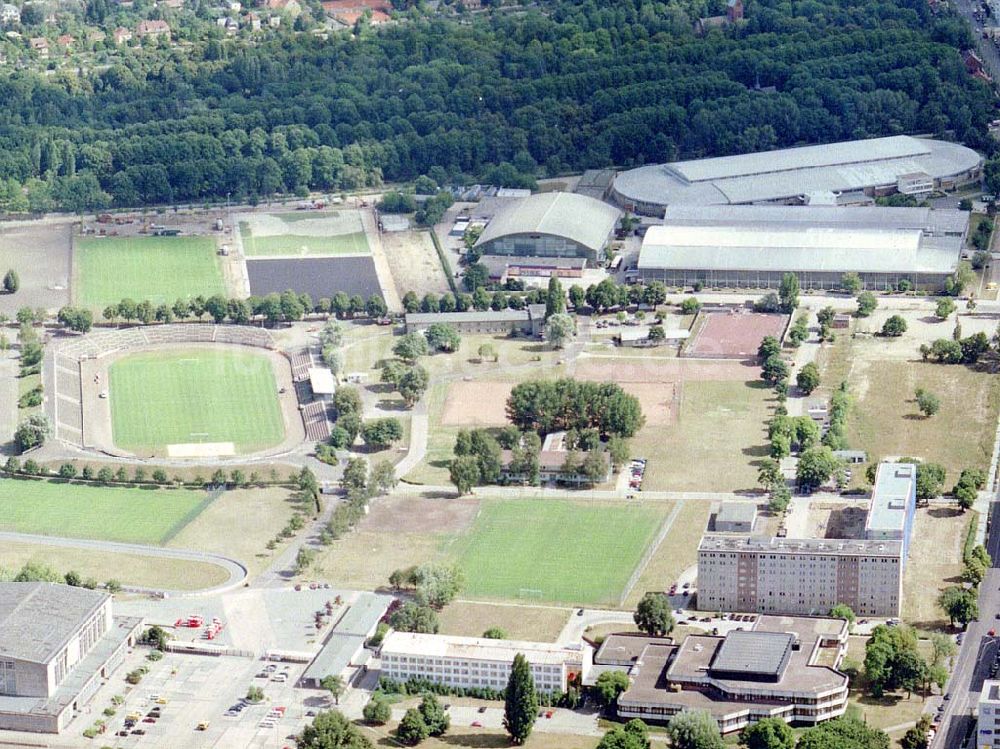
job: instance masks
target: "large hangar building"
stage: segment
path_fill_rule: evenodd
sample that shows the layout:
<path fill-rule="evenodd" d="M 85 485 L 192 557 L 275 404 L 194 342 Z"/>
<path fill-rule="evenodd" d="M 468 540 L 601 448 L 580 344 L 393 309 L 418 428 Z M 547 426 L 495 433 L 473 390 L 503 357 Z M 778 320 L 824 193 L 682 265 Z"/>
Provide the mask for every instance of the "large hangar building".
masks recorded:
<path fill-rule="evenodd" d="M 649 216 L 661 216 L 668 205 L 732 205 L 765 203 L 846 205 L 870 202 L 872 197 L 900 193 L 922 198 L 936 190 L 949 190 L 980 178 L 983 160 L 978 153 L 960 144 L 908 136 L 886 137 L 645 166 L 619 173 L 612 184 L 611 197 L 625 210 Z"/>
<path fill-rule="evenodd" d="M 489 222 L 475 245 L 482 254 L 489 256 L 582 257 L 594 262 L 602 259 L 606 248 L 614 233 L 621 213 L 613 206 L 590 197 L 571 193 L 554 192 L 536 194 L 505 206 Z"/>
<path fill-rule="evenodd" d="M 968 213 L 955 210 L 932 210 L 923 208 L 752 206 L 712 206 L 698 207 L 679 205 L 666 208 L 664 225 L 649 228 L 643 242 L 635 274 L 644 282 L 659 280 L 670 286 L 702 285 L 717 288 L 776 288 L 785 273 L 795 273 L 804 289 L 841 289 L 845 273 L 857 273 L 865 290 L 894 291 L 905 281 L 911 289 L 940 290 L 957 269 L 969 223 Z"/>

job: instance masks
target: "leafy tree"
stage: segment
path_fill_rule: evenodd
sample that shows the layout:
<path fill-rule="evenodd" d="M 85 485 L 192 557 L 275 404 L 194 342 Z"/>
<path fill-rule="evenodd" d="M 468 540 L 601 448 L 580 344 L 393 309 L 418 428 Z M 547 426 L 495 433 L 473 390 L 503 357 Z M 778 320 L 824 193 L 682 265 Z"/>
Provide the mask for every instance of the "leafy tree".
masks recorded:
<path fill-rule="evenodd" d="M 773 336 L 765 336 L 759 345 L 757 353 L 758 360 L 762 363 L 775 356 L 780 356 L 781 348 L 779 341 Z"/>
<path fill-rule="evenodd" d="M 394 417 L 386 417 L 368 421 L 363 424 L 361 431 L 361 435 L 365 443 L 377 449 L 384 449 L 403 438 L 403 430 L 400 421 Z"/>
<path fill-rule="evenodd" d="M 900 337 L 907 329 L 907 324 L 904 318 L 899 315 L 891 315 L 885 322 L 881 330 L 882 337 Z"/>
<path fill-rule="evenodd" d="M 579 310 L 586 302 L 586 294 L 584 289 L 578 285 L 572 285 L 569 290 L 568 295 L 570 302 L 574 309 Z"/>
<path fill-rule="evenodd" d="M 47 582 L 60 583 L 65 582 L 65 578 L 53 569 L 44 563 L 29 561 L 24 564 L 13 578 L 13 582 Z"/>
<path fill-rule="evenodd" d="M 463 580 L 460 570 L 455 567 L 433 562 L 428 562 L 416 567 L 412 574 L 412 580 L 416 590 L 415 598 L 418 604 L 440 609 L 452 601 L 461 589 Z"/>
<path fill-rule="evenodd" d="M 497 349 L 491 343 L 485 343 L 479 346 L 477 353 L 480 359 L 484 361 L 487 360 L 491 360 L 495 363 L 498 359 Z"/>
<path fill-rule="evenodd" d="M 649 749 L 650 745 L 648 729 L 640 719 L 634 719 L 623 725 L 614 725 L 603 737 L 595 749 Z"/>
<path fill-rule="evenodd" d="M 699 311 L 702 305 L 696 297 L 692 296 L 684 299 L 681 303 L 680 307 L 682 312 L 687 315 L 695 314 Z"/>
<path fill-rule="evenodd" d="M 429 730 L 420 712 L 417 708 L 411 708 L 407 710 L 395 731 L 395 736 L 401 744 L 408 746 L 415 746 L 419 744 L 429 736 Z"/>
<path fill-rule="evenodd" d="M 604 705 L 611 706 L 615 705 L 620 694 L 627 690 L 629 686 L 629 675 L 622 671 L 605 671 L 598 676 L 595 685 L 595 690 L 601 701 Z"/>
<path fill-rule="evenodd" d="M 395 473 L 395 469 L 392 463 L 387 460 L 380 460 L 373 464 L 370 472 L 369 481 L 370 486 L 379 494 L 387 494 L 393 490 L 398 483 Z"/>
<path fill-rule="evenodd" d="M 376 692 L 363 709 L 363 718 L 366 723 L 373 725 L 385 725 L 391 718 L 391 707 L 385 698 Z"/>
<path fill-rule="evenodd" d="M 663 636 L 671 632 L 675 624 L 668 598 L 664 594 L 653 592 L 647 592 L 639 602 L 633 617 L 635 623 L 639 630 L 653 636 Z"/>
<path fill-rule="evenodd" d="M 428 345 L 431 349 L 436 351 L 453 352 L 459 348 L 461 342 L 461 338 L 453 326 L 443 323 L 434 323 L 427 328 L 426 335 L 426 340 Z"/>
<path fill-rule="evenodd" d="M 411 364 L 416 362 L 419 357 L 427 355 L 429 351 L 427 340 L 421 333 L 407 333 L 397 341 L 393 348 L 393 353 L 401 359 Z"/>
<path fill-rule="evenodd" d="M 787 365 L 779 355 L 772 355 L 763 361 L 762 370 L 762 379 L 772 386 L 787 380 L 789 372 Z"/>
<path fill-rule="evenodd" d="M 722 738 L 716 721 L 707 710 L 684 710 L 672 717 L 667 727 L 667 733 L 670 739 L 672 749 L 724 749 L 724 742 Z"/>
<path fill-rule="evenodd" d="M 367 465 L 364 459 L 359 457 L 349 459 L 341 478 L 341 485 L 348 493 L 366 490 L 368 481 L 368 472 Z"/>
<path fill-rule="evenodd" d="M 740 734 L 740 746 L 750 749 L 794 749 L 795 743 L 795 735 L 791 728 L 781 718 L 764 718 L 743 729 Z"/>
<path fill-rule="evenodd" d="M 434 634 L 438 632 L 439 625 L 436 612 L 428 606 L 423 606 L 408 602 L 391 614 L 389 620 L 389 624 L 393 629 L 403 632 L 413 632 Z"/>
<path fill-rule="evenodd" d="M 796 378 L 796 382 L 799 388 L 807 395 L 811 394 L 820 384 L 820 375 L 819 370 L 815 363 L 809 362 L 799 370 Z"/>
<path fill-rule="evenodd" d="M 31 415 L 17 426 L 14 435 L 14 444 L 19 453 L 23 453 L 31 449 L 42 445 L 51 434 L 51 428 L 48 418 L 43 414 L 37 413 Z"/>
<path fill-rule="evenodd" d="M 787 486 L 781 485 L 774 488 L 771 492 L 768 505 L 769 511 L 775 514 L 780 514 L 785 512 L 788 508 L 791 502 L 791 493 Z"/>
<path fill-rule="evenodd" d="M 779 462 L 770 458 L 768 458 L 761 461 L 758 471 L 758 482 L 764 489 L 769 491 L 785 482 L 780 469 Z"/>
<path fill-rule="evenodd" d="M 418 402 L 429 386 L 429 375 L 426 369 L 419 365 L 413 365 L 400 377 L 397 388 L 407 407 L 412 407 Z"/>
<path fill-rule="evenodd" d="M 486 639 L 491 639 L 502 640 L 509 639 L 507 631 L 499 627 L 491 627 L 484 632 L 482 636 Z"/>
<path fill-rule="evenodd" d="M 9 269 L 5 274 L 3 278 L 3 291 L 8 294 L 16 293 L 19 289 L 20 285 L 18 274 L 13 269 Z"/>
<path fill-rule="evenodd" d="M 835 618 L 841 618 L 847 620 L 849 627 L 852 628 L 856 620 L 856 616 L 852 608 L 846 604 L 840 603 L 832 607 L 829 612 L 829 616 Z"/>
<path fill-rule="evenodd" d="M 485 287 L 489 281 L 489 272 L 485 265 L 478 263 L 473 263 L 467 267 L 463 277 L 463 285 L 466 290 L 470 292 L 474 292 L 479 289 Z"/>
<path fill-rule="evenodd" d="M 957 647 L 955 641 L 951 636 L 941 632 L 932 632 L 927 636 L 932 648 L 932 665 L 940 665 L 946 658 L 954 656 L 957 652 Z"/>
<path fill-rule="evenodd" d="M 875 728 L 871 728 L 861 721 L 853 717 L 840 717 L 826 722 L 805 731 L 799 739 L 795 749 L 889 749 L 890 743 L 888 735 Z"/>
<path fill-rule="evenodd" d="M 928 743 L 927 735 L 931 726 L 931 719 L 929 715 L 921 715 L 916 724 L 908 729 L 900 740 L 900 745 L 901 749 L 927 749 Z"/>
<path fill-rule="evenodd" d="M 919 410 L 928 418 L 936 414 L 940 409 L 940 399 L 934 394 L 922 388 L 917 388 L 915 392 L 915 398 L 917 402 Z"/>
<path fill-rule="evenodd" d="M 522 653 L 517 653 L 514 658 L 505 693 L 505 702 L 503 724 L 512 742 L 517 745 L 524 744 L 530 735 L 538 709 L 538 700 L 529 663 Z"/>
<path fill-rule="evenodd" d="M 482 478 L 478 461 L 473 455 L 461 455 L 452 459 L 449 470 L 451 482 L 455 485 L 460 495 L 468 494 L 473 487 L 479 484 Z"/>
<path fill-rule="evenodd" d="M 806 490 L 815 489 L 827 481 L 840 466 L 839 461 L 834 457 L 830 448 L 823 446 L 809 448 L 800 455 L 796 473 L 796 479 L 799 487 Z"/>
<path fill-rule="evenodd" d="M 948 297 L 945 297 L 940 299 L 937 303 L 935 311 L 935 315 L 942 320 L 946 320 L 956 309 L 956 305 L 952 298 Z"/>
<path fill-rule="evenodd" d="M 556 313 L 549 317 L 545 324 L 544 333 L 546 341 L 551 344 L 553 348 L 560 349 L 564 347 L 567 341 L 575 332 L 575 321 L 571 315 L 564 313 Z"/>
<path fill-rule="evenodd" d="M 546 319 L 550 318 L 552 315 L 564 313 L 566 308 L 566 296 L 558 277 L 552 275 L 549 280 L 545 298 L 546 308 Z"/>
<path fill-rule="evenodd" d="M 846 292 L 852 296 L 857 296 L 861 290 L 862 284 L 860 277 L 856 272 L 849 272 L 842 275 L 841 285 L 845 292 Z"/>
<path fill-rule="evenodd" d="M 857 317 L 867 317 L 871 315 L 878 306 L 878 301 L 876 296 L 871 292 L 866 291 L 859 294 L 857 298 L 857 309 L 855 313 Z"/>
<path fill-rule="evenodd" d="M 958 586 L 949 586 L 941 591 L 937 600 L 938 605 L 949 618 L 953 627 L 957 621 L 964 626 L 971 621 L 978 618 L 978 603 L 976 591 Z"/>
<path fill-rule="evenodd" d="M 319 713 L 313 720 L 311 724 L 306 725 L 301 734 L 296 740 L 297 749 L 373 749 L 373 744 L 356 726 L 337 711 L 325 711 Z"/>
<path fill-rule="evenodd" d="M 418 709 L 428 730 L 429 736 L 439 737 L 445 734 L 450 726 L 450 719 L 443 707 L 435 695 L 428 693 L 423 696 Z"/>
<path fill-rule="evenodd" d="M 322 678 L 320 684 L 321 688 L 329 692 L 334 699 L 336 704 L 339 705 L 339 700 L 346 690 L 347 686 L 342 676 L 335 674 L 330 674 Z"/>
<path fill-rule="evenodd" d="M 360 414 L 362 410 L 362 401 L 357 389 L 352 387 L 341 387 L 336 390 L 332 400 L 332 404 L 337 415 L 338 420 L 347 415 L 353 415 Z"/>
<path fill-rule="evenodd" d="M 778 293 L 781 311 L 787 314 L 791 314 L 799 305 L 799 299 L 800 285 L 797 276 L 792 273 L 785 273 L 780 283 Z"/>

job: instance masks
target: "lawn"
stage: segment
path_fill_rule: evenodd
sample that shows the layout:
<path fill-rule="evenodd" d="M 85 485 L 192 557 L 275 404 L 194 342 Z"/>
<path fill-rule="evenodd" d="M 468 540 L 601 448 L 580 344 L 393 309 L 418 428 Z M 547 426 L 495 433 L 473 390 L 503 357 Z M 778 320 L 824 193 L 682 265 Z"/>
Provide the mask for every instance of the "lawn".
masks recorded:
<path fill-rule="evenodd" d="M 450 635 L 473 637 L 481 637 L 486 630 L 496 626 L 503 629 L 509 639 L 545 642 L 555 642 L 570 616 L 571 609 L 546 606 L 515 605 L 472 602 L 462 600 L 449 604 L 439 613 L 440 633 Z"/>
<path fill-rule="evenodd" d="M 644 490 L 693 491 L 730 491 L 751 489 L 757 486 L 757 462 L 767 456 L 765 421 L 770 417 L 773 393 L 760 382 L 704 381 L 689 380 L 683 383 L 678 417 L 675 423 L 665 427 L 645 427 L 631 440 L 632 454 L 649 460 L 643 486 Z"/>
<path fill-rule="evenodd" d="M 0 568 L 15 571 L 28 562 L 43 564 L 62 574 L 72 570 L 87 578 L 92 577 L 102 583 L 113 578 L 122 584 L 176 590 L 194 590 L 222 584 L 229 578 L 224 568 L 214 564 L 173 559 L 159 559 L 141 555 L 86 549 L 64 548 L 40 544 L 10 542 L 0 545 Z"/>
<path fill-rule="evenodd" d="M 126 238 L 77 238 L 74 251 L 76 301 L 82 305 L 98 309 L 126 298 L 158 304 L 172 304 L 176 299 L 227 293 L 214 239 L 206 237 L 130 237 Z"/>
<path fill-rule="evenodd" d="M 506 733 L 502 729 L 474 728 L 462 725 L 455 725 L 441 738 L 430 737 L 420 743 L 421 749 L 507 749 L 511 743 Z M 592 749 L 600 739 L 597 737 L 535 730 L 522 746 L 526 749 Z M 360 725 L 361 731 L 378 747 L 397 747 L 402 746 L 394 736 L 395 722 L 382 726 Z M 456 704 L 458 700 L 449 700 Z"/>
<path fill-rule="evenodd" d="M 163 544 L 207 507 L 207 494 L 199 491 L 181 490 L 97 487 L 52 481 L 0 479 L 0 529 L 17 532 L 147 544 Z"/>
<path fill-rule="evenodd" d="M 368 254 L 370 250 L 364 231 L 347 234 L 328 236 L 314 236 L 287 234 L 272 236 L 254 236 L 248 227 L 241 224 L 242 240 L 247 257 L 278 256 L 319 256 Z"/>
<path fill-rule="evenodd" d="M 283 420 L 276 394 L 276 381 L 270 360 L 262 355 L 245 351 L 200 349 L 196 350 L 133 354 L 113 363 L 110 369 L 111 408 L 114 442 L 121 448 L 137 452 L 159 452 L 167 445 L 183 443 L 233 443 L 237 452 L 249 452 L 279 444 L 284 436 Z"/>
<path fill-rule="evenodd" d="M 949 585 L 959 584 L 962 570 L 962 548 L 972 513 L 961 513 L 954 509 L 943 507 L 918 509 L 915 519 L 909 560 L 904 573 L 902 615 L 904 620 L 916 627 L 927 630 L 947 627 L 948 621 L 936 604 L 937 593 Z"/>
<path fill-rule="evenodd" d="M 654 536 L 665 513 L 665 508 L 543 500 L 485 500 L 471 533 L 456 544 L 458 563 L 465 576 L 464 595 L 472 597 L 553 601 L 569 603 L 615 604 L 646 548 Z"/>

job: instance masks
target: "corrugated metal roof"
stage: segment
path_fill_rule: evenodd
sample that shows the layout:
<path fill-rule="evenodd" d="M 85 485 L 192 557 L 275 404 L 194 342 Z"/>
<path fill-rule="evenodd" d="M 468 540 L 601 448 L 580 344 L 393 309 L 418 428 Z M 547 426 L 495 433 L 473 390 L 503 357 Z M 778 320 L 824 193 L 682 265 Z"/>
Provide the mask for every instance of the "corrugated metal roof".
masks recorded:
<path fill-rule="evenodd" d="M 47 664 L 79 629 L 109 598 L 108 593 L 59 584 L 39 582 L 0 583 L 0 655 L 39 664 Z"/>
<path fill-rule="evenodd" d="M 583 195 L 559 192 L 534 195 L 503 207 L 491 220 L 477 242 L 477 246 L 505 236 L 520 234 L 548 234 L 567 238 L 595 251 L 600 250 L 613 230 L 621 214 L 618 209 L 608 204 Z"/>
<path fill-rule="evenodd" d="M 727 634 L 710 666 L 710 671 L 779 677 L 787 664 L 791 654 L 795 636 L 788 633 L 735 630 Z"/>

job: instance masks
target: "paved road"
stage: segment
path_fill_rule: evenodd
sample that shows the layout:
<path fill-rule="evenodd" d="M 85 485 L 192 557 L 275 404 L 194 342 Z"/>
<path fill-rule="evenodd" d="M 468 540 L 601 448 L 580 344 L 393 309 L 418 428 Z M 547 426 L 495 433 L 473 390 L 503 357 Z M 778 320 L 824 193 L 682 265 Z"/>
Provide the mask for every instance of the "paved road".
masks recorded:
<path fill-rule="evenodd" d="M 32 534 L 9 532 L 0 532 L 0 542 L 19 542 L 69 548 L 74 548 L 104 552 L 111 552 L 132 554 L 170 560 L 182 560 L 216 565 L 226 570 L 230 576 L 225 583 L 210 588 L 194 590 L 174 590 L 133 586 L 128 586 L 127 590 L 145 593 L 162 593 L 171 597 L 218 594 L 240 586 L 247 579 L 247 569 L 241 562 L 227 557 L 205 552 L 105 541 L 66 538 Z"/>
<path fill-rule="evenodd" d="M 979 607 L 980 620 L 969 624 L 947 690 L 950 697 L 938 732 L 930 749 L 958 749 L 963 746 L 967 736 L 975 730 L 974 714 L 983 682 L 989 675 L 989 671 L 994 659 L 1000 652 L 1000 638 L 989 636 L 989 631 L 1000 625 L 1000 564 L 1000 533 L 992 532 L 988 535 L 987 547 L 994 561 L 994 567 L 989 571 L 980 587 Z M 991 529 L 995 529 L 1000 521 L 1000 501 L 994 501 L 989 508 Z"/>
<path fill-rule="evenodd" d="M 994 80 L 1000 80 L 1000 57 L 995 46 L 987 39 L 982 39 L 982 26 L 974 17 L 973 12 L 981 4 L 973 0 L 956 0 L 956 8 L 969 24 L 975 39 L 976 50 L 986 67 L 987 71 Z M 991 23 L 995 23 L 995 19 L 988 19 Z"/>

